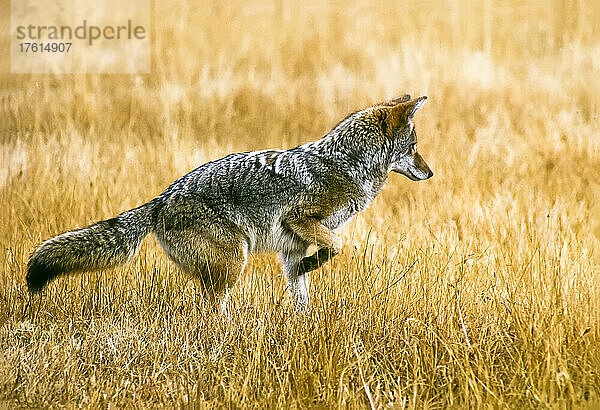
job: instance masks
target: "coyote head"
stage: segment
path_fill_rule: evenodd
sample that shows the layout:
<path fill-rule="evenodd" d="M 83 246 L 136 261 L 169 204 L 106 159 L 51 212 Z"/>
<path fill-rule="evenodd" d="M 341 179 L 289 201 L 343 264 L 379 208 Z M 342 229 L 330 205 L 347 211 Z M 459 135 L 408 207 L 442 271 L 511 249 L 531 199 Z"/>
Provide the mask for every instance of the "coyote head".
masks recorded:
<path fill-rule="evenodd" d="M 389 171 L 400 173 L 414 181 L 424 180 L 434 176 L 432 171 L 417 151 L 417 139 L 412 119 L 415 113 L 427 100 L 426 95 L 412 100 L 408 94 L 375 107 L 374 113 L 384 140 L 390 166 Z"/>

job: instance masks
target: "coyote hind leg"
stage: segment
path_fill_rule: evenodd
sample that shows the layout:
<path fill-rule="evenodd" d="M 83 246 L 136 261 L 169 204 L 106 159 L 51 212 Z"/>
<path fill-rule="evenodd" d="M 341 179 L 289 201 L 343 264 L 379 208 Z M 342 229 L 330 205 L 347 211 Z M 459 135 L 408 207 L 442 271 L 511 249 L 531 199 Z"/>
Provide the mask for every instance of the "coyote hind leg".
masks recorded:
<path fill-rule="evenodd" d="M 232 235 L 218 239 L 211 235 L 204 234 L 200 229 L 186 228 L 187 229 L 165 231 L 159 236 L 159 240 L 163 245 L 167 254 L 182 270 L 198 279 L 203 294 L 213 305 L 216 309 L 224 313 L 228 290 L 236 281 L 246 266 L 247 258 L 247 246 L 242 238 Z"/>

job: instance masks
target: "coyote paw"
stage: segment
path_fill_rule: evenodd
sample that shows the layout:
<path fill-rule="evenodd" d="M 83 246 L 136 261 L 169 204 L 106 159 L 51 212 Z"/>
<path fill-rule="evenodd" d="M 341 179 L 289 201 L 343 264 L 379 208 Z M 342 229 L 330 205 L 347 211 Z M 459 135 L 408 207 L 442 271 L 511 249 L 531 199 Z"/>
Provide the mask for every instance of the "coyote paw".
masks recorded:
<path fill-rule="evenodd" d="M 309 256 L 302 258 L 299 264 L 298 269 L 298 275 L 301 275 L 305 273 L 309 272 L 318 268 L 325 263 L 339 252 L 335 248 L 323 247 L 318 249 L 315 253 Z"/>

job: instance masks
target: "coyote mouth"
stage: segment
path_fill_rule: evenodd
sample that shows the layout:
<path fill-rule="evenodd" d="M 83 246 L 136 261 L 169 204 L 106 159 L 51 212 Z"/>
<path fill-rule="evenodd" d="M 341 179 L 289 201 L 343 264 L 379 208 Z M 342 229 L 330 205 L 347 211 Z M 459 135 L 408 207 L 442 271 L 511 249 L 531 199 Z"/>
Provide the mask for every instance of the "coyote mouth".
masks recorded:
<path fill-rule="evenodd" d="M 408 170 L 407 170 L 405 175 L 410 179 L 414 181 L 418 181 L 421 180 L 420 178 L 416 177 L 412 171 Z"/>
<path fill-rule="evenodd" d="M 430 173 L 424 178 L 420 178 L 415 175 L 410 169 L 405 169 L 407 170 L 393 170 L 393 172 L 398 173 L 405 176 L 409 179 L 413 181 L 420 181 L 425 180 L 430 178 L 433 174 L 430 170 Z"/>
<path fill-rule="evenodd" d="M 398 173 L 405 176 L 411 180 L 413 181 L 417 181 L 421 180 L 421 179 L 415 176 L 410 170 L 406 169 L 407 170 L 392 170 L 393 172 Z"/>

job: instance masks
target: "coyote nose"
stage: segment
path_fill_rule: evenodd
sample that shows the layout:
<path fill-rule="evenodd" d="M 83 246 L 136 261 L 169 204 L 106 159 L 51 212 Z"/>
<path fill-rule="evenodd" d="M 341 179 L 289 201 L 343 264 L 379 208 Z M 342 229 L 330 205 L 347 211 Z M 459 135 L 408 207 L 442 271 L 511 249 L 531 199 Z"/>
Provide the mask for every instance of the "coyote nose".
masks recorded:
<path fill-rule="evenodd" d="M 430 169 L 429 172 L 427 175 L 426 179 L 428 179 L 432 177 L 433 175 L 433 173 Z"/>

